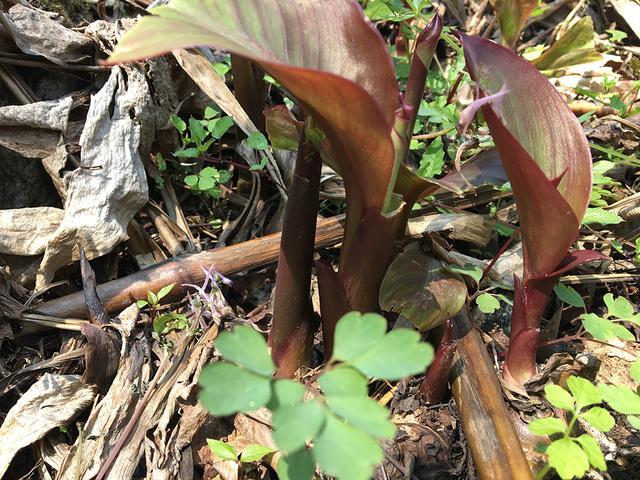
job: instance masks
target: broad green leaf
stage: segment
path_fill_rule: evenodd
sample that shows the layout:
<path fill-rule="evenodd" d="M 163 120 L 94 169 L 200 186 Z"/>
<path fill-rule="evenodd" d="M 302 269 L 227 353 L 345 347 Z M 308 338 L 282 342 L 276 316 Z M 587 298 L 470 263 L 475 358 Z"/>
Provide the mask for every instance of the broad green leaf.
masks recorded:
<path fill-rule="evenodd" d="M 593 336 L 596 340 L 607 341 L 613 338 L 619 338 L 630 341 L 634 341 L 635 339 L 634 335 L 627 329 L 623 326 L 612 321 L 600 317 L 592 313 L 580 315 L 585 330 Z"/>
<path fill-rule="evenodd" d="M 157 296 L 158 300 L 160 300 L 169 294 L 170 292 L 173 288 L 175 284 L 173 283 L 170 284 L 163 287 L 158 291 Z"/>
<path fill-rule="evenodd" d="M 184 181 L 186 185 L 193 187 L 195 187 L 198 183 L 199 177 L 196 175 L 188 175 L 184 177 Z"/>
<path fill-rule="evenodd" d="M 371 349 L 384 338 L 387 328 L 387 323 L 383 316 L 374 313 L 362 314 L 358 312 L 350 312 L 343 316 L 337 323 L 335 333 L 335 342 L 333 354 L 333 359 L 349 362 L 365 353 Z"/>
<path fill-rule="evenodd" d="M 245 447 L 241 453 L 240 458 L 241 461 L 246 463 L 259 461 L 261 459 L 265 456 L 269 454 L 277 451 L 277 449 L 258 444 L 250 444 Z"/>
<path fill-rule="evenodd" d="M 199 178 L 198 185 L 198 189 L 202 191 L 206 191 L 216 187 L 217 183 L 214 178 L 200 176 Z"/>
<path fill-rule="evenodd" d="M 268 148 L 268 142 L 265 136 L 260 132 L 253 132 L 246 140 L 248 147 L 258 150 L 264 150 Z"/>
<path fill-rule="evenodd" d="M 478 284 L 482 277 L 483 272 L 482 269 L 475 265 L 471 264 L 466 264 L 462 267 L 455 265 L 449 265 L 448 268 L 452 272 L 467 276 L 471 278 Z"/>
<path fill-rule="evenodd" d="M 218 181 L 219 177 L 219 172 L 216 168 L 210 166 L 203 168 L 199 173 L 200 178 L 201 177 L 208 177 Z"/>
<path fill-rule="evenodd" d="M 586 308 L 584 301 L 582 297 L 575 289 L 570 286 L 562 284 L 558 284 L 554 287 L 554 291 L 560 300 L 572 306 L 580 308 Z"/>
<path fill-rule="evenodd" d="M 203 124 L 201 121 L 191 117 L 189 120 L 189 128 L 191 133 L 195 140 L 200 141 L 198 142 L 203 142 L 207 134 Z"/>
<path fill-rule="evenodd" d="M 639 431 L 640 431 L 640 418 L 639 416 L 629 415 L 628 417 L 627 415 L 627 420 L 631 427 Z"/>
<path fill-rule="evenodd" d="M 283 406 L 288 406 L 297 404 L 302 402 L 304 397 L 305 389 L 303 385 L 297 382 L 285 379 L 280 379 L 273 382 L 273 393 L 269 405 L 267 405 L 270 410 L 274 411 Z"/>
<path fill-rule="evenodd" d="M 317 434 L 323 426 L 328 415 L 326 411 L 315 401 L 311 401 L 304 403 L 282 407 L 273 412 L 272 422 L 273 428 L 273 438 L 278 448 L 287 453 L 291 453 L 305 446 L 306 442 L 312 440 Z"/>
<path fill-rule="evenodd" d="M 442 138 L 438 137 L 429 144 L 420 161 L 418 172 L 423 177 L 431 178 L 442 173 L 444 162 L 445 151 L 444 151 Z"/>
<path fill-rule="evenodd" d="M 124 35 L 108 62 L 113 64 L 157 56 L 175 49 L 208 46 L 224 49 L 258 63 L 266 72 L 277 80 L 298 100 L 326 134 L 347 186 L 349 218 L 344 243 L 348 245 L 358 223 L 368 208 L 383 208 L 394 162 L 394 152 L 390 134 L 395 112 L 399 106 L 399 93 L 390 56 L 386 44 L 376 29 L 364 16 L 358 2 L 339 0 L 325 0 L 321 2 L 268 0 L 174 0 L 171 4 L 153 9 L 153 15 L 142 17 L 136 26 Z M 366 180 L 361 174 L 367 171 Z"/>
<path fill-rule="evenodd" d="M 582 225 L 596 224 L 603 225 L 609 225 L 618 224 L 624 221 L 619 215 L 614 212 L 598 207 L 592 208 L 587 208 L 584 218 L 582 220 Z"/>
<path fill-rule="evenodd" d="M 579 444 L 568 438 L 563 438 L 554 441 L 547 447 L 546 452 L 550 466 L 554 468 L 558 474 L 563 480 L 575 477 L 581 478 L 589 469 L 589 459 L 586 453 L 582 449 Z"/>
<path fill-rule="evenodd" d="M 562 261 L 576 238 L 580 223 L 590 199 L 592 163 L 590 149 L 581 125 L 558 91 L 536 68 L 509 49 L 480 38 L 461 35 L 467 66 L 472 78 L 477 81 L 483 95 L 487 96 L 506 91 L 499 105 L 484 104 L 482 110 L 510 181 L 520 218 L 520 231 L 525 253 L 525 271 L 531 276 L 551 274 Z M 553 180 L 559 179 L 557 186 Z"/>
<path fill-rule="evenodd" d="M 602 55 L 595 49 L 595 35 L 593 21 L 590 16 L 585 16 L 576 22 L 546 50 L 539 57 L 531 62 L 540 70 L 555 70 L 591 62 L 601 59 Z"/>
<path fill-rule="evenodd" d="M 603 432 L 609 431 L 615 424 L 615 420 L 611 414 L 605 409 L 601 407 L 594 407 L 579 415 L 593 427 Z"/>
<path fill-rule="evenodd" d="M 587 406 L 601 403 L 602 399 L 600 393 L 594 384 L 584 378 L 572 375 L 567 380 L 567 385 L 569 389 L 576 401 L 576 409 L 579 410 Z"/>
<path fill-rule="evenodd" d="M 246 412 L 255 410 L 266 405 L 271 397 L 271 380 L 229 363 L 217 362 L 203 369 L 198 382 L 203 388 L 199 395 L 199 399 L 208 411 L 217 416 L 226 416 L 238 412 Z"/>
<path fill-rule="evenodd" d="M 315 466 L 314 461 L 309 450 L 303 448 L 283 457 L 278 461 L 277 470 L 279 480 L 311 480 L 315 471 Z"/>
<path fill-rule="evenodd" d="M 379 298 L 380 307 L 384 310 L 402 314 L 421 331 L 433 328 L 443 323 L 447 317 L 456 315 L 464 305 L 467 297 L 467 288 L 460 276 L 447 270 L 442 262 L 423 252 L 418 243 L 412 243 L 407 246 L 393 261 L 387 270 L 380 289 Z"/>
<path fill-rule="evenodd" d="M 237 461 L 237 452 L 233 445 L 227 443 L 219 440 L 211 439 L 207 439 L 207 443 L 212 452 L 221 459 L 229 461 Z"/>
<path fill-rule="evenodd" d="M 359 371 L 347 366 L 339 366 L 324 373 L 318 378 L 318 382 L 325 395 L 330 396 L 346 396 L 353 397 L 358 396 L 365 397 L 368 395 L 367 386 L 367 380 Z"/>
<path fill-rule="evenodd" d="M 174 152 L 174 156 L 181 158 L 193 158 L 198 157 L 200 153 L 198 149 L 194 147 L 192 147 L 188 148 L 180 149 Z"/>
<path fill-rule="evenodd" d="M 619 296 L 615 298 L 611 293 L 607 293 L 603 299 L 608 310 L 608 315 L 611 316 L 622 319 L 633 318 L 634 316 L 634 311 L 633 306 L 625 297 Z"/>
<path fill-rule="evenodd" d="M 636 360 L 632 365 L 630 368 L 629 373 L 633 380 L 640 383 L 640 360 Z"/>
<path fill-rule="evenodd" d="M 138 300 L 137 299 L 136 304 L 139 309 L 141 309 L 148 305 L 149 304 L 147 300 Z"/>
<path fill-rule="evenodd" d="M 209 122 L 207 127 L 211 134 L 215 139 L 220 139 L 234 124 L 233 118 L 229 116 L 225 116 L 220 118 L 212 120 Z"/>
<path fill-rule="evenodd" d="M 529 430 L 533 433 L 537 435 L 550 435 L 559 433 L 563 433 L 567 427 L 565 423 L 559 419 L 554 417 L 549 417 L 547 418 L 537 419 L 530 422 L 528 426 Z"/>
<path fill-rule="evenodd" d="M 607 471 L 606 462 L 604 456 L 597 441 L 591 436 L 586 434 L 583 434 L 575 439 L 580 445 L 587 456 L 590 464 L 595 468 L 602 471 Z"/>
<path fill-rule="evenodd" d="M 476 298 L 476 303 L 480 311 L 486 314 L 492 313 L 500 309 L 500 303 L 498 299 L 493 295 L 487 293 L 483 293 Z"/>
<path fill-rule="evenodd" d="M 205 108 L 204 114 L 204 118 L 208 120 L 210 120 L 217 116 L 219 113 L 220 115 L 220 110 L 217 108 L 213 106 L 210 105 Z"/>
<path fill-rule="evenodd" d="M 571 394 L 561 387 L 557 385 L 547 384 L 544 389 L 546 398 L 552 406 L 568 411 L 574 411 L 574 399 Z"/>
<path fill-rule="evenodd" d="M 252 328 L 248 326 L 237 326 L 230 332 L 226 331 L 221 333 L 215 343 L 216 347 L 226 360 L 235 362 L 251 371 L 261 375 L 270 376 L 273 374 L 275 367 L 267 348 L 267 344 L 263 336 Z"/>
<path fill-rule="evenodd" d="M 324 472 L 335 477 L 339 480 L 368 480 L 373 472 L 373 467 L 382 461 L 383 457 L 382 450 L 374 438 L 331 415 L 328 415 L 325 426 L 316 438 L 313 451 L 316 460 Z"/>
<path fill-rule="evenodd" d="M 640 415 L 640 396 L 630 388 L 623 386 L 617 386 L 600 384 L 599 387 L 600 392 L 603 398 L 613 409 L 619 413 L 627 415 Z"/>
<path fill-rule="evenodd" d="M 367 352 L 349 362 L 353 366 L 369 377 L 391 380 L 398 380 L 405 377 L 423 372 L 427 366 L 431 364 L 434 356 L 434 350 L 428 343 L 422 342 L 419 333 L 415 331 L 401 328 L 393 330 Z"/>
<path fill-rule="evenodd" d="M 186 123 L 178 116 L 176 114 L 172 114 L 170 118 L 171 122 L 176 129 L 181 133 L 183 133 L 186 131 L 187 127 Z"/>
<path fill-rule="evenodd" d="M 395 434 L 396 430 L 395 426 L 389 418 L 389 411 L 374 400 L 366 396 L 327 396 L 326 400 L 328 408 L 336 415 L 346 420 L 356 427 L 366 432 L 375 437 L 380 438 L 392 439 Z"/>

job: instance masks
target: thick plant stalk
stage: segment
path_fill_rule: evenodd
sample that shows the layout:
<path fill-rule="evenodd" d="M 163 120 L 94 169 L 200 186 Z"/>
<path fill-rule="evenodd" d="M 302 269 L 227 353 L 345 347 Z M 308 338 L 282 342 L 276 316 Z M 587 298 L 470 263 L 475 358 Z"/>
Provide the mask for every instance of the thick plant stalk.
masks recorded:
<path fill-rule="evenodd" d="M 117 314 L 137 300 L 146 298 L 148 291 L 156 292 L 161 288 L 174 282 L 174 288 L 163 300 L 167 302 L 181 299 L 187 290 L 184 284 L 198 284 L 204 281 L 205 273 L 203 269 L 214 265 L 221 274 L 228 275 L 263 266 L 278 260 L 281 233 L 277 233 L 253 240 L 226 247 L 183 256 L 163 262 L 128 276 L 97 286 L 97 292 L 107 312 Z M 63 318 L 87 318 L 83 292 L 77 292 L 38 305 L 34 308 L 38 313 Z M 344 229 L 344 218 L 340 216 L 318 221 L 315 238 L 315 248 L 319 249 L 335 245 L 342 240 Z"/>
<path fill-rule="evenodd" d="M 261 132 L 265 133 L 265 118 L 263 112 L 266 106 L 264 101 L 266 88 L 263 79 L 263 73 L 259 67 L 249 60 L 231 53 L 231 64 L 234 86 L 234 95 L 253 123 Z"/>
<path fill-rule="evenodd" d="M 503 399 L 501 387 L 497 375 L 480 336 L 470 323 L 467 308 L 463 309 L 455 318 L 454 335 L 457 340 L 457 349 L 450 375 L 452 393 L 456 403 L 478 475 L 481 480 L 532 480 L 533 476 Z"/>
<path fill-rule="evenodd" d="M 318 152 L 308 140 L 304 139 L 299 145 L 294 174 L 287 202 L 281 241 L 276 282 L 272 325 L 269 337 L 269 343 L 272 348 L 272 356 L 276 365 L 276 377 L 292 377 L 308 356 L 312 345 L 313 336 L 317 326 L 310 298 L 310 288 L 321 168 L 322 161 Z"/>
<path fill-rule="evenodd" d="M 436 351 L 435 357 L 433 362 L 430 366 L 420 387 L 420 391 L 426 403 L 435 404 L 442 402 L 448 386 L 448 378 L 456 349 L 456 344 L 453 339 L 453 322 L 450 315 L 445 322 L 444 327 L 444 333 Z"/>

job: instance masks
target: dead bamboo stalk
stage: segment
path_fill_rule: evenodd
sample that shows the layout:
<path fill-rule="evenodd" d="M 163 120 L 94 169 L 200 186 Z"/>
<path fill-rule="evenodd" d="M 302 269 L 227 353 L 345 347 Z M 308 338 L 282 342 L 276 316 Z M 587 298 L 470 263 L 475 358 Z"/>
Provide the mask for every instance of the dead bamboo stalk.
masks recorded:
<path fill-rule="evenodd" d="M 262 266 L 274 262 L 278 259 L 281 234 L 277 233 L 227 247 L 182 256 L 163 262 L 133 274 L 98 286 L 96 291 L 108 313 L 118 313 L 136 300 L 146 298 L 148 291 L 156 292 L 161 288 L 172 283 L 176 284 L 170 294 L 164 300 L 169 301 L 182 299 L 187 288 L 183 284 L 201 284 L 205 277 L 202 267 L 209 268 L 212 264 L 223 276 Z M 38 305 L 34 308 L 37 313 L 51 316 L 69 318 L 86 318 L 87 313 L 82 292 L 77 292 Z M 334 245 L 341 241 L 343 233 L 343 216 L 318 221 L 315 239 L 315 248 L 319 249 Z"/>
<path fill-rule="evenodd" d="M 476 470 L 481 480 L 533 480 L 533 476 L 512 421 L 508 413 L 496 372 L 485 348 L 483 341 L 475 328 L 471 325 L 466 307 L 456 316 L 455 323 L 457 347 L 450 376 L 450 380 L 453 396 L 459 411 L 465 434 L 469 445 Z"/>

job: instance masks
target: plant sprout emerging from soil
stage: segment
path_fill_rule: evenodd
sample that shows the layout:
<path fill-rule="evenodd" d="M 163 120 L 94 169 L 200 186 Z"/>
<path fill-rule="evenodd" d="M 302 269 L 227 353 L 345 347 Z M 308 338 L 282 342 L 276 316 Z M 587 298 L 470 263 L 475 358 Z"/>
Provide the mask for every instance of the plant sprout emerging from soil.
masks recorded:
<path fill-rule="evenodd" d="M 299 154 L 291 194 L 306 203 L 288 202 L 280 259 L 270 343 L 279 376 L 291 376 L 306 357 L 315 328 L 308 292 L 315 223 L 320 157 L 344 177 L 347 203 L 346 222 L 338 273 L 330 265 L 318 264 L 325 351 L 330 358 L 337 320 L 348 311 L 378 311 L 381 282 L 395 254 L 394 241 L 403 233 L 410 210 L 418 199 L 435 190 L 437 184 L 457 191 L 468 183 L 463 175 L 428 181 L 412 171 L 406 163 L 410 140 L 429 67 L 443 24 L 437 15 L 415 42 L 405 93 L 400 95 L 387 45 L 354 0 L 299 1 L 261 0 L 175 0 L 168 6 L 158 7 L 124 36 L 108 62 L 112 64 L 156 56 L 180 47 L 215 46 L 256 63 L 296 98 L 306 118 L 299 131 Z M 517 386 L 527 381 L 534 373 L 541 315 L 559 275 L 576 265 L 600 256 L 587 252 L 567 253 L 575 240 L 590 197 L 591 181 L 591 154 L 581 126 L 552 85 L 533 66 L 508 49 L 487 40 L 460 34 L 467 67 L 477 86 L 477 102 L 470 111 L 482 110 L 511 183 L 519 214 L 525 266 L 522 278 L 517 280 L 509 350 L 504 377 Z M 439 302 L 461 305 L 460 296 L 447 289 Z M 443 307 L 443 315 L 427 327 L 433 327 L 455 312 Z"/>

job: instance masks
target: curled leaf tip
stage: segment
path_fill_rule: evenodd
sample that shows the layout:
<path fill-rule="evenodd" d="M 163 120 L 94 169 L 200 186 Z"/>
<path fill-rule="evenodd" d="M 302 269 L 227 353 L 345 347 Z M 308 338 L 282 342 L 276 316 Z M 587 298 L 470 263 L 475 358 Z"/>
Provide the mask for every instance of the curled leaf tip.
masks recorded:
<path fill-rule="evenodd" d="M 459 135 L 463 135 L 474 118 L 478 110 L 482 107 L 490 104 L 495 112 L 499 115 L 502 108 L 502 100 L 509 92 L 505 82 L 497 93 L 484 96 L 478 98 L 465 108 L 461 114 L 456 128 Z"/>
<path fill-rule="evenodd" d="M 443 25 L 442 17 L 436 13 L 427 26 L 421 33 L 416 40 L 415 47 L 415 53 L 425 66 L 428 66 L 431 61 L 432 56 L 442 31 Z"/>

